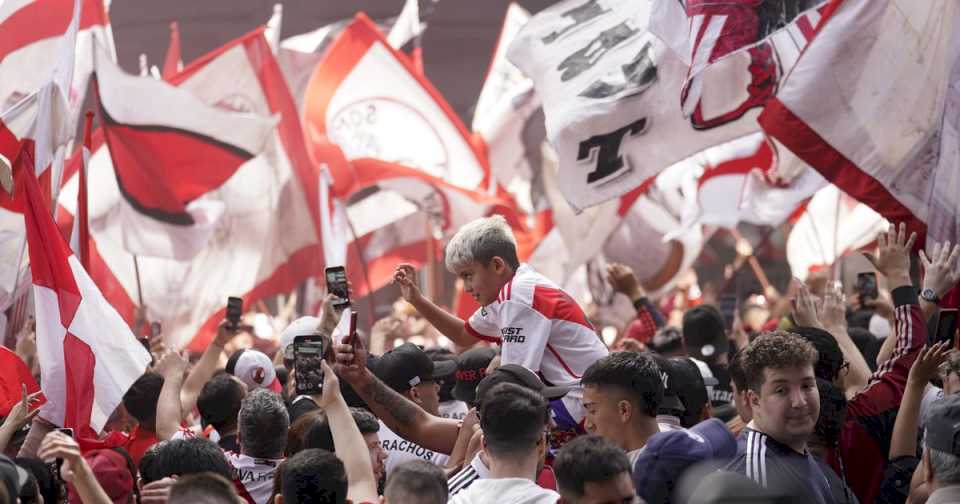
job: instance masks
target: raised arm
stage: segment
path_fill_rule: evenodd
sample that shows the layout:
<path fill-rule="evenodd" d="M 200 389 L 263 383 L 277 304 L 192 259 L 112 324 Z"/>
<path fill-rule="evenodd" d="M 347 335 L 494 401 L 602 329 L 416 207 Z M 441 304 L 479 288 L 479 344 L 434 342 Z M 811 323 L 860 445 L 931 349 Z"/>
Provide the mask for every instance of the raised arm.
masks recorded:
<path fill-rule="evenodd" d="M 920 257 L 924 272 L 922 290 L 930 290 L 938 300 L 948 293 L 960 280 L 960 244 L 952 247 L 949 241 L 942 244 L 934 244 L 929 255 L 924 250 L 920 250 Z M 929 320 L 938 310 L 938 303 L 927 301 L 921 295 L 921 305 L 924 320 Z"/>
<path fill-rule="evenodd" d="M 420 407 L 379 380 L 366 367 L 366 351 L 360 339 L 356 350 L 349 344 L 335 345 L 336 368 L 339 375 L 350 383 L 359 396 L 365 401 L 375 415 L 379 418 L 394 432 L 404 438 L 430 450 L 450 455 L 455 445 L 459 431 L 459 421 L 434 416 L 426 412 Z"/>
<path fill-rule="evenodd" d="M 952 343 L 943 342 L 930 347 L 925 347 L 920 353 L 910 369 L 906 386 L 894 427 L 890 445 L 889 460 L 905 456 L 917 457 L 917 441 L 920 407 L 926 386 L 932 378 L 937 376 L 939 367 L 946 359 Z"/>
<path fill-rule="evenodd" d="M 26 385 L 22 383 L 21 390 L 21 400 L 13 405 L 0 427 L 0 453 L 5 451 L 10 441 L 13 437 L 23 426 L 32 421 L 39 411 L 39 407 L 34 407 L 34 403 L 38 400 L 42 392 L 38 391 L 28 395 Z"/>
<path fill-rule="evenodd" d="M 313 398 L 324 411 L 328 419 L 337 457 L 344 463 L 348 482 L 348 497 L 351 502 L 378 502 L 377 482 L 373 472 L 370 456 L 365 442 L 341 393 L 338 378 L 326 361 L 320 361 L 324 379 L 322 395 Z"/>
<path fill-rule="evenodd" d="M 160 360 L 155 369 L 165 379 L 159 396 L 156 413 L 156 436 L 159 441 L 169 440 L 176 434 L 180 427 L 180 423 L 183 417 L 180 398 L 187 364 L 179 354 L 170 351 Z"/>
<path fill-rule="evenodd" d="M 476 344 L 477 340 L 467 332 L 464 321 L 440 308 L 431 301 L 423 296 L 414 280 L 415 269 L 410 264 L 401 264 L 396 269 L 394 276 L 394 282 L 400 286 L 402 296 L 432 325 L 439 331 L 459 346 L 468 347 Z"/>
<path fill-rule="evenodd" d="M 180 392 L 181 413 L 185 416 L 194 409 L 203 387 L 213 376 L 219 367 L 222 354 L 226 345 L 237 333 L 239 329 L 234 329 L 224 320 L 218 327 L 217 333 L 213 341 L 205 350 L 200 359 L 183 382 L 183 386 Z"/>
<path fill-rule="evenodd" d="M 50 433 L 44 438 L 37 455 L 39 459 L 59 459 L 63 460 L 60 471 L 63 480 L 73 485 L 82 503 L 87 504 L 113 504 L 111 500 L 97 480 L 91 468 L 83 457 L 79 446 L 74 440 L 64 434 L 55 431 Z"/>
<path fill-rule="evenodd" d="M 629 298 L 635 309 L 638 320 L 651 327 L 653 332 L 665 325 L 666 321 L 661 312 L 647 298 L 632 269 L 628 266 L 617 263 L 609 265 L 607 271 L 608 275 L 607 279 L 614 291 L 622 294 Z"/>

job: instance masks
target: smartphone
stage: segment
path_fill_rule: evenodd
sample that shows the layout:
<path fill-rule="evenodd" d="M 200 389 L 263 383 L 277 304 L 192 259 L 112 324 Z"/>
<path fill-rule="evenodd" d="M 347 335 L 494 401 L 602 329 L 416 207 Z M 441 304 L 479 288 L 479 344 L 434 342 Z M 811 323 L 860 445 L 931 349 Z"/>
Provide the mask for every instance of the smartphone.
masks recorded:
<path fill-rule="evenodd" d="M 724 295 L 720 297 L 719 303 L 719 307 L 724 319 L 725 328 L 728 333 L 732 331 L 734 321 L 738 302 L 737 296 L 733 295 Z"/>
<path fill-rule="evenodd" d="M 946 341 L 953 343 L 954 347 L 957 348 L 957 343 L 958 309 L 941 309 L 939 313 L 936 327 L 934 344 Z"/>
<path fill-rule="evenodd" d="M 160 322 L 154 322 L 152 323 L 151 324 L 151 338 L 153 339 L 157 338 L 161 335 L 162 331 L 162 326 Z"/>
<path fill-rule="evenodd" d="M 876 273 L 872 272 L 863 272 L 857 274 L 857 288 L 861 302 L 872 299 L 877 299 L 879 295 L 878 290 Z"/>
<path fill-rule="evenodd" d="M 356 348 L 356 334 L 358 318 L 358 314 L 356 311 L 352 311 L 350 317 L 350 323 L 348 336 L 351 338 L 351 344 Z"/>
<path fill-rule="evenodd" d="M 323 338 L 319 335 L 301 335 L 294 338 L 293 346 L 294 352 L 294 370 L 296 381 L 296 394 L 301 395 L 317 395 L 322 393 L 323 381 L 323 371 L 321 367 L 323 356 Z"/>
<path fill-rule="evenodd" d="M 243 309 L 243 302 L 242 298 L 236 297 L 229 297 L 228 300 L 226 310 L 226 318 L 232 329 L 237 329 L 240 324 L 240 320 Z"/>
<path fill-rule="evenodd" d="M 335 302 L 334 307 L 339 309 L 351 305 L 348 288 L 346 271 L 342 265 L 334 267 L 326 268 L 325 275 L 328 291 L 335 296 L 339 298 L 339 301 Z"/>
<path fill-rule="evenodd" d="M 56 430 L 72 438 L 74 438 L 74 430 L 71 428 L 57 428 Z"/>

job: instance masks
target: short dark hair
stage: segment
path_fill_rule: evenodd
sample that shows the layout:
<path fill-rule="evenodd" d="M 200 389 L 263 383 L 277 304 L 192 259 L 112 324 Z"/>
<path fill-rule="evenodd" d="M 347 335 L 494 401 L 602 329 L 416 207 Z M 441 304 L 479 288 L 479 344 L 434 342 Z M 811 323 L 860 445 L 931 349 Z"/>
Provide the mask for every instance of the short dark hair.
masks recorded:
<path fill-rule="evenodd" d="M 815 366 L 818 358 L 817 351 L 810 342 L 794 334 L 782 331 L 761 333 L 746 347 L 742 350 L 741 365 L 749 388 L 759 393 L 765 380 L 764 369 L 779 369 L 793 367 Z"/>
<path fill-rule="evenodd" d="M 745 392 L 747 389 L 747 380 L 742 367 L 742 356 L 743 352 L 742 349 L 735 353 L 728 364 L 728 370 L 731 380 L 736 387 L 738 392 Z"/>
<path fill-rule="evenodd" d="M 480 408 L 480 423 L 486 448 L 492 456 L 500 458 L 524 456 L 534 449 L 544 434 L 544 430 L 549 420 L 548 404 L 541 394 L 512 383 L 501 383 L 493 387 L 485 396 Z"/>
<path fill-rule="evenodd" d="M 23 468 L 28 471 L 37 483 L 40 495 L 43 497 L 44 502 L 54 503 L 59 500 L 59 485 L 49 465 L 38 459 L 32 458 L 19 457 L 14 460 L 15 464 Z"/>
<path fill-rule="evenodd" d="M 660 369 L 650 355 L 635 352 L 625 351 L 613 353 L 593 363 L 584 373 L 581 380 L 582 385 L 586 386 L 607 387 L 615 387 L 625 392 L 646 416 L 656 417 L 660 404 L 663 400 L 664 390 Z"/>
<path fill-rule="evenodd" d="M 344 504 L 347 496 L 348 482 L 344 464 L 331 452 L 319 449 L 305 449 L 285 461 L 282 467 L 281 493 L 284 503 L 295 504 L 317 503 Z"/>
<path fill-rule="evenodd" d="M 147 448 L 141 457 L 138 466 L 139 475 L 144 485 L 163 478 L 157 476 L 158 471 L 157 468 L 159 449 L 170 441 L 161 441 Z"/>
<path fill-rule="evenodd" d="M 391 472 L 386 482 L 384 495 L 391 504 L 446 504 L 448 495 L 448 487 L 447 480 L 442 470 L 434 464 L 421 460 L 413 460 L 397 465 Z"/>
<path fill-rule="evenodd" d="M 665 356 L 686 355 L 683 337 L 680 329 L 672 326 L 666 326 L 657 330 L 650 342 L 651 349 L 656 352 Z"/>
<path fill-rule="evenodd" d="M 566 444 L 558 453 L 553 463 L 553 468 L 561 494 L 580 497 L 584 495 L 586 482 L 606 482 L 623 473 L 629 473 L 631 469 L 630 462 L 623 450 L 610 441 L 598 435 L 583 435 L 575 438 Z"/>
<path fill-rule="evenodd" d="M 239 426 L 241 450 L 244 454 L 257 458 L 280 458 L 284 452 L 287 440 L 287 432 L 289 428 L 289 415 L 285 405 L 277 394 L 266 389 L 259 388 L 249 393 L 243 400 L 239 415 Z"/>
<path fill-rule="evenodd" d="M 306 433 L 302 440 L 302 444 L 301 449 L 317 448 L 335 452 L 335 446 L 333 437 L 329 422 L 329 418 L 325 415 L 321 414 Z M 358 408 L 350 408 L 353 419 L 357 426 L 361 434 L 369 434 L 378 432 L 380 427 L 378 419 L 371 413 L 365 410 Z"/>
<path fill-rule="evenodd" d="M 238 416 L 245 393 L 243 385 L 237 378 L 224 372 L 215 375 L 203 386 L 197 401 L 197 407 L 204 423 L 210 425 L 219 432 L 237 425 Z"/>
<path fill-rule="evenodd" d="M 232 482 L 219 474 L 207 472 L 180 477 L 171 488 L 168 499 L 168 504 L 189 504 L 200 501 L 206 504 L 236 504 L 239 497 Z"/>
<path fill-rule="evenodd" d="M 287 435 L 286 456 L 290 457 L 306 448 L 305 444 L 307 436 L 315 426 L 325 421 L 323 411 L 319 409 L 314 409 L 299 416 L 296 420 L 292 422 Z"/>
<path fill-rule="evenodd" d="M 232 472 L 229 464 L 223 452 L 218 445 L 206 438 L 190 438 L 186 439 L 175 439 L 159 444 L 152 465 L 149 476 L 150 481 L 155 481 L 170 476 L 181 476 L 206 472 L 218 474 L 228 479 L 232 479 Z M 142 478 L 146 481 L 148 474 L 141 474 Z M 143 473 L 143 458 L 140 465 Z"/>
<path fill-rule="evenodd" d="M 795 327 L 790 331 L 811 343 L 816 350 L 818 355 L 817 361 L 814 367 L 814 371 L 817 378 L 832 381 L 836 379 L 844 362 L 843 354 L 835 338 L 828 332 L 822 329 L 814 327 L 802 327 Z"/>
<path fill-rule="evenodd" d="M 125 408 L 141 425 L 150 429 L 155 428 L 156 410 L 164 380 L 160 374 L 151 371 L 145 373 L 134 382 L 123 396 L 122 401 Z"/>

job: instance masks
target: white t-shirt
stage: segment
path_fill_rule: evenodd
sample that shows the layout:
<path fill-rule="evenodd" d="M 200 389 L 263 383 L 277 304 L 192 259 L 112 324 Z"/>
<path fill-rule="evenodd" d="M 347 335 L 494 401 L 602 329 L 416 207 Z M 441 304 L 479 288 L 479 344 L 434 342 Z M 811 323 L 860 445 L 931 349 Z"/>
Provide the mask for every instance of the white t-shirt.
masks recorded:
<path fill-rule="evenodd" d="M 455 400 L 453 401 L 447 401 L 439 404 L 439 413 L 442 418 L 445 418 L 459 420 L 463 420 L 468 412 L 469 409 L 466 403 L 462 401 Z"/>
<path fill-rule="evenodd" d="M 499 478 L 497 479 L 480 479 L 476 481 L 466 489 L 458 493 L 447 502 L 451 504 L 555 504 L 561 496 L 556 492 L 542 488 L 533 481 L 523 478 Z"/>
<path fill-rule="evenodd" d="M 389 476 L 393 468 L 402 463 L 411 460 L 424 460 L 432 463 L 442 468 L 446 465 L 449 459 L 449 455 L 435 452 L 422 447 L 415 443 L 407 440 L 401 437 L 389 429 L 381 419 L 380 426 L 379 435 L 381 446 L 388 455 L 385 465 L 385 475 Z"/>
<path fill-rule="evenodd" d="M 277 468 L 284 459 L 256 459 L 252 457 L 230 451 L 224 451 L 234 473 L 234 482 L 240 495 L 248 504 L 266 504 L 272 496 L 274 475 Z"/>
<path fill-rule="evenodd" d="M 540 375 L 547 385 L 574 387 L 564 400 L 567 410 L 576 422 L 581 422 L 585 416 L 581 400 L 580 378 L 589 366 L 609 353 L 580 306 L 565 292 L 547 278 L 539 274 L 526 264 L 521 264 L 511 281 L 502 288 L 496 301 L 477 310 L 465 324 L 467 332 L 475 337 L 502 345 L 501 364 L 518 364 Z"/>

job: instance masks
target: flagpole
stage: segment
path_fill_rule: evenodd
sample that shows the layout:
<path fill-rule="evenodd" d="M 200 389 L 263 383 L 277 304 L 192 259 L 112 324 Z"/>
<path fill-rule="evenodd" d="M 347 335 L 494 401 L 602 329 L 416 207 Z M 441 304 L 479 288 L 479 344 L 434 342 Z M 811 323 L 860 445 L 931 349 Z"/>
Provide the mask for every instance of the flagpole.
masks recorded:
<path fill-rule="evenodd" d="M 138 304 L 142 309 L 143 305 L 143 299 L 141 281 L 139 269 L 138 258 L 137 254 L 132 254 L 135 274 L 137 290 L 138 300 Z"/>
<path fill-rule="evenodd" d="M 359 259 L 364 275 L 364 280 L 367 286 L 369 300 L 371 321 L 376 322 L 374 291 L 370 280 L 367 262 L 365 258 L 358 242 L 358 236 L 349 215 L 345 215 L 344 218 L 352 236 L 352 241 Z"/>

